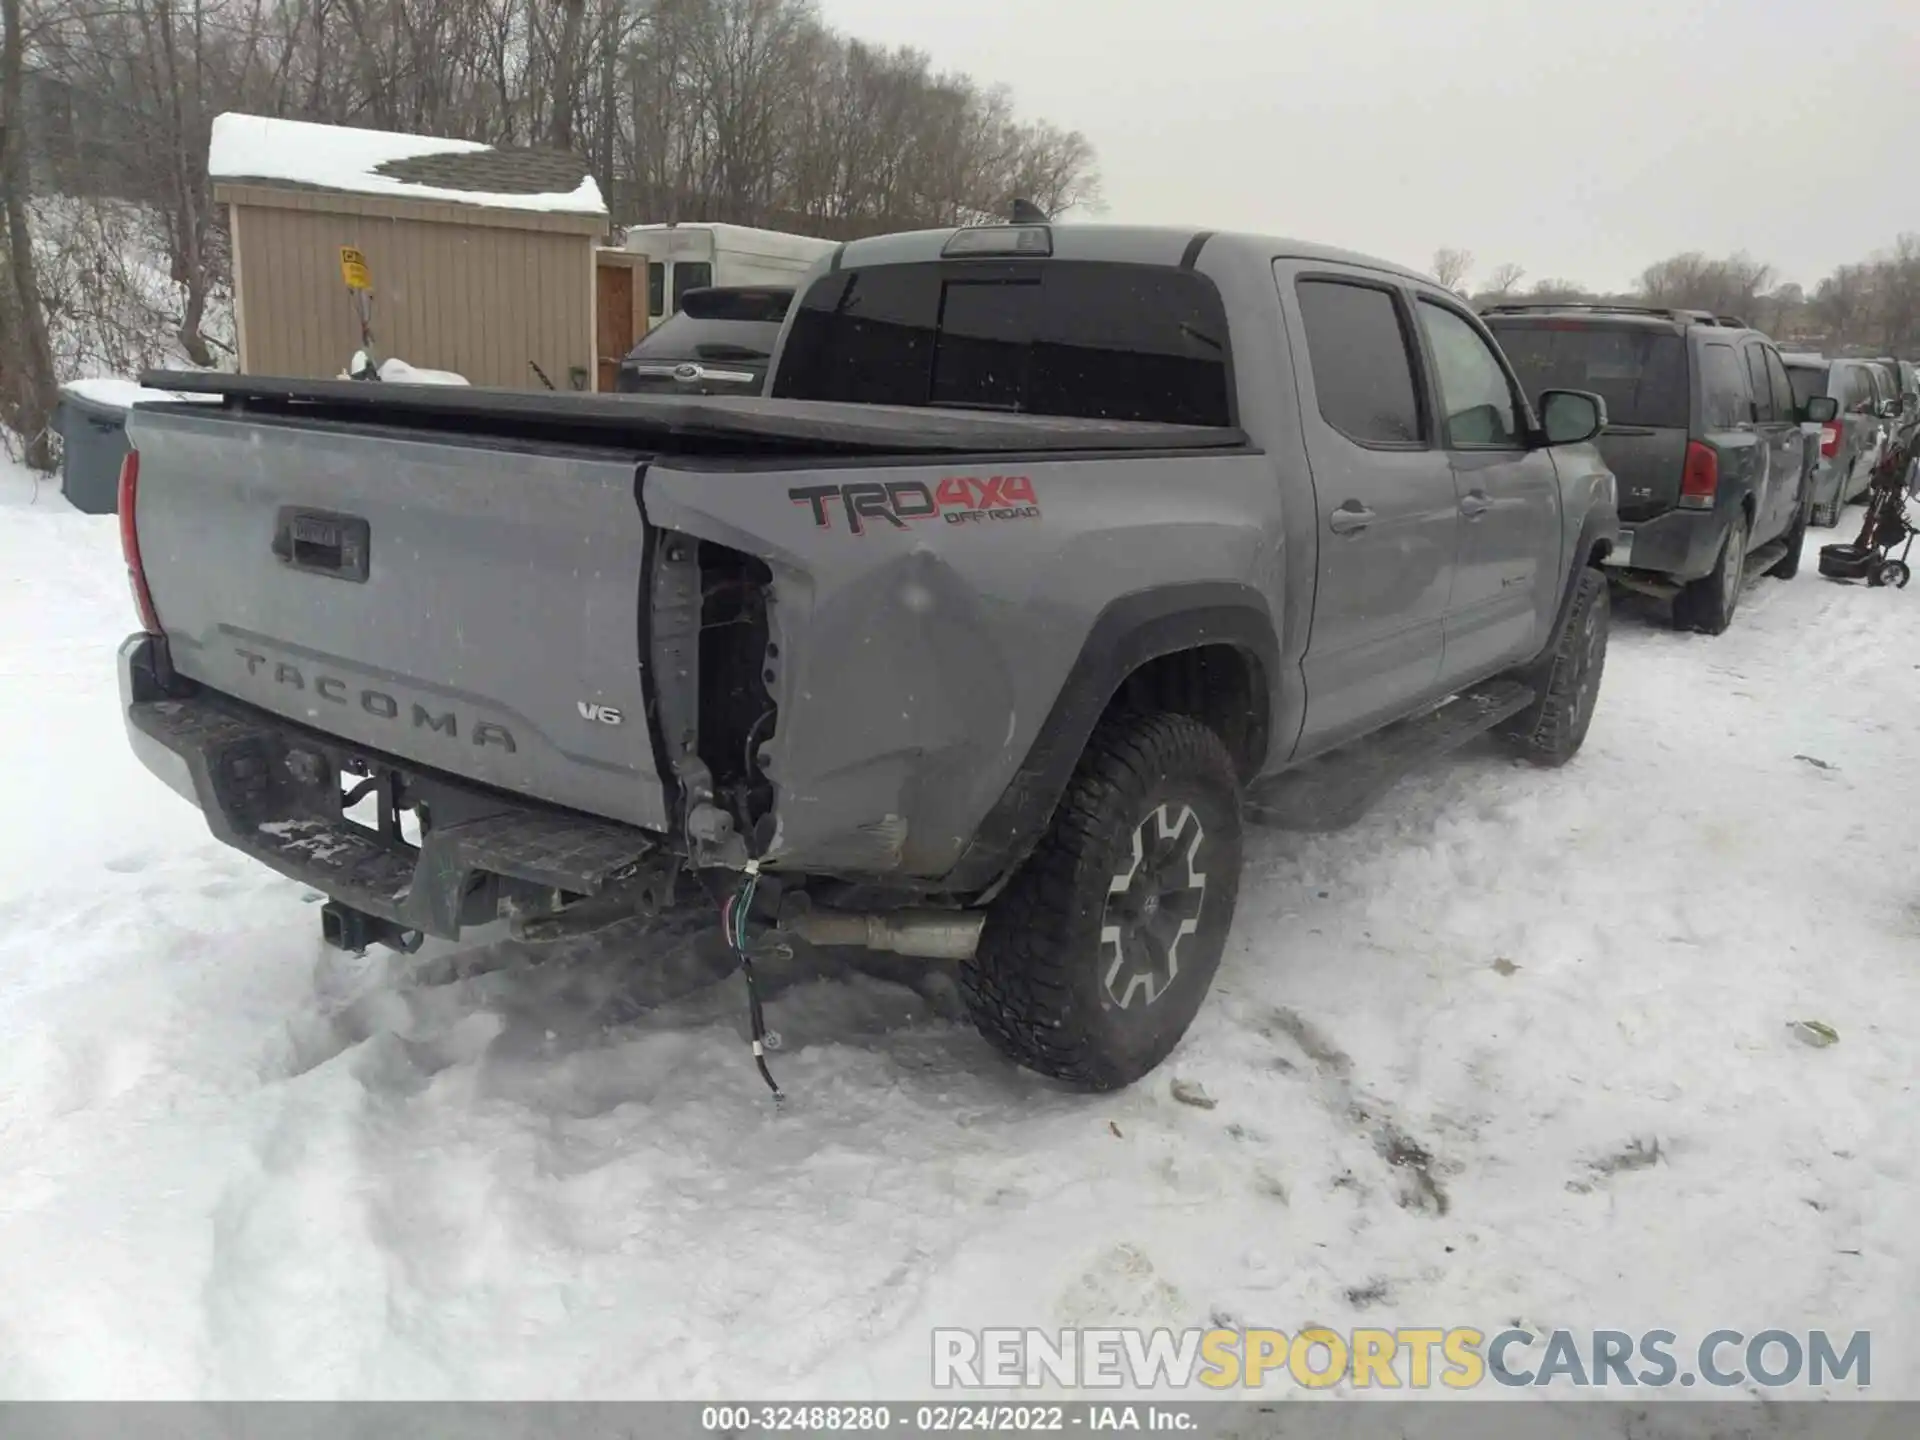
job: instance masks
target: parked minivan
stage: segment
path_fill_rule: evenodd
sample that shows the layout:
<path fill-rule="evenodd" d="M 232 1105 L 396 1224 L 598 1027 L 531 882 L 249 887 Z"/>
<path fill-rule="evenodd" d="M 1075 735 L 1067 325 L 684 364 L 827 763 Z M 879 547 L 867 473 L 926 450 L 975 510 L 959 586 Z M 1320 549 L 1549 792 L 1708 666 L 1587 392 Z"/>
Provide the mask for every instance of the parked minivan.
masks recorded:
<path fill-rule="evenodd" d="M 1717 635 L 1728 627 L 1749 574 L 1761 571 L 1785 580 L 1796 574 L 1810 507 L 1814 443 L 1802 427 L 1833 416 L 1836 406 L 1823 396 L 1802 402 L 1771 339 L 1734 317 L 1689 310 L 1594 303 L 1538 302 L 1493 305 L 1482 313 L 1529 393 L 1566 388 L 1599 393 L 1607 401 L 1608 423 L 1598 447 L 1618 480 L 1622 537 L 1607 562 L 1617 580 L 1673 600 L 1674 626 Z"/>
<path fill-rule="evenodd" d="M 1845 505 L 1865 492 L 1870 475 L 1882 452 L 1887 432 L 1886 409 L 1888 402 L 1879 368 L 1861 360 L 1834 359 L 1812 354 L 1782 355 L 1798 402 L 1804 406 L 1813 396 L 1829 396 L 1837 403 L 1838 415 L 1821 427 L 1818 467 L 1815 474 L 1812 523 L 1826 529 L 1837 525 Z"/>

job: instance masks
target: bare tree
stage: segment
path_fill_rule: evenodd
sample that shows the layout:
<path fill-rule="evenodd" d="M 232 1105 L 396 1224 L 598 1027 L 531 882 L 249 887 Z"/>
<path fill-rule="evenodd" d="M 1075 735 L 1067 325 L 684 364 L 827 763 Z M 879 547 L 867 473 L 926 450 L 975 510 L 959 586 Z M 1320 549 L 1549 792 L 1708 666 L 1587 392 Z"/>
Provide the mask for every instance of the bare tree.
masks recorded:
<path fill-rule="evenodd" d="M 0 385 L 0 421 L 23 438 L 26 462 L 35 469 L 52 470 L 56 459 L 49 429 L 58 393 L 35 260 L 31 218 L 31 173 L 24 126 L 26 35 L 21 0 L 0 0 L 0 123 L 0 191 L 4 191 L 5 249 L 0 261 Z"/>
<path fill-rule="evenodd" d="M 1580 282 L 1563 278 L 1554 277 L 1540 279 L 1528 291 L 1529 298 L 1542 301 L 1567 300 L 1585 301 L 1598 298 L 1594 292 Z"/>
<path fill-rule="evenodd" d="M 1469 251 L 1444 246 L 1435 252 L 1432 263 L 1432 273 L 1444 288 L 1457 292 L 1461 291 L 1474 263 L 1474 255 Z"/>
<path fill-rule="evenodd" d="M 1517 289 L 1526 272 L 1523 266 L 1513 262 L 1505 262 L 1496 267 L 1488 278 L 1488 293 L 1492 298 L 1503 299 L 1512 295 Z"/>
<path fill-rule="evenodd" d="M 1843 265 L 1817 287 L 1811 305 L 1815 316 L 1827 330 L 1832 340 L 1843 341 L 1857 334 L 1866 315 L 1871 278 L 1869 268 L 1864 265 Z"/>
<path fill-rule="evenodd" d="M 936 69 L 924 53 L 852 42 L 823 25 L 812 0 L 4 0 L 36 27 L 28 63 L 87 119 L 90 148 L 59 171 L 58 263 L 35 279 L 31 254 L 8 266 L 6 292 L 36 293 L 52 307 L 55 362 L 121 366 L 147 350 L 136 332 L 155 325 L 195 364 L 218 361 L 220 299 L 231 281 L 227 239 L 206 166 L 212 118 L 229 110 L 504 144 L 556 146 L 582 154 L 620 223 L 712 220 L 772 226 L 839 238 L 1002 216 L 1015 195 L 1056 214 L 1097 209 L 1100 191 L 1092 146 L 1080 132 L 1019 117 L 1007 93 Z M 113 246 L 143 227 L 158 236 L 173 294 L 156 297 L 135 271 L 112 262 Z M 27 213 L 27 185 L 8 180 L 5 210 Z M 9 341 L 0 363 L 22 349 Z"/>
<path fill-rule="evenodd" d="M 1702 310 L 1748 318 L 1756 311 L 1759 298 L 1768 288 L 1774 276 L 1773 268 L 1742 253 L 1721 259 L 1711 259 L 1698 252 L 1689 252 L 1649 265 L 1640 277 L 1639 292 L 1646 301 L 1658 305 Z"/>

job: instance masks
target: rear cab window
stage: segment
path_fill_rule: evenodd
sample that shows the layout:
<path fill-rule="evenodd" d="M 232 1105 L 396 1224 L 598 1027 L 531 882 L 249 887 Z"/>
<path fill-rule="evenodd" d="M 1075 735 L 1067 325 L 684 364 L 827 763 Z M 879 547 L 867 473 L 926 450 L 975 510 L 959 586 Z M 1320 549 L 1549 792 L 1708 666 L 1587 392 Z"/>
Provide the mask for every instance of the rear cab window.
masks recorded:
<path fill-rule="evenodd" d="M 1689 378 L 1686 340 L 1676 331 L 1650 326 L 1491 316 L 1486 320 L 1533 404 L 1545 389 L 1567 389 L 1595 392 L 1604 398 L 1612 427 L 1686 428 L 1689 422 Z"/>
<path fill-rule="evenodd" d="M 1155 265 L 1051 258 L 1044 260 L 941 260 L 866 267 L 827 274 L 814 282 L 796 307 L 771 392 L 778 397 L 837 402 L 973 409 L 1069 417 L 1222 427 L 1234 425 L 1227 319 L 1214 283 L 1193 271 Z"/>

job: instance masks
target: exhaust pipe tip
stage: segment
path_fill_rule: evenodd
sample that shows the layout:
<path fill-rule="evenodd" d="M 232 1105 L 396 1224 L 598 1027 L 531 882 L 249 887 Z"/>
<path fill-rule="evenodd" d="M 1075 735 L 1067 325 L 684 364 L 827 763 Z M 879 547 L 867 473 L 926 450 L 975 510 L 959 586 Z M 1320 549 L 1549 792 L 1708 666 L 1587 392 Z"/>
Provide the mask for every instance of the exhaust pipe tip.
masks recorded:
<path fill-rule="evenodd" d="M 974 956 L 984 924 L 984 912 L 926 909 L 863 913 L 819 910 L 808 907 L 783 918 L 782 927 L 812 945 L 862 948 L 925 959 L 964 960 Z"/>

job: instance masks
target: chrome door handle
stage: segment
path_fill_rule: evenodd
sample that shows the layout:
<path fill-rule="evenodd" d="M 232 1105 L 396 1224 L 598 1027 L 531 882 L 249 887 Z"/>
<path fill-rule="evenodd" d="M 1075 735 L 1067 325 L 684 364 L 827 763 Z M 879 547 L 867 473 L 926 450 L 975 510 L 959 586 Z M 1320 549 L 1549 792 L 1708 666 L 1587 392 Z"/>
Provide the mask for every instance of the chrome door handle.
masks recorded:
<path fill-rule="evenodd" d="M 1478 519 L 1493 508 L 1493 503 L 1484 492 L 1474 491 L 1469 493 L 1459 501 L 1459 512 L 1468 519 Z"/>
<path fill-rule="evenodd" d="M 1365 529 L 1376 518 L 1374 512 L 1350 500 L 1332 512 L 1328 521 L 1329 527 L 1334 533 L 1344 535 L 1357 533 Z"/>

